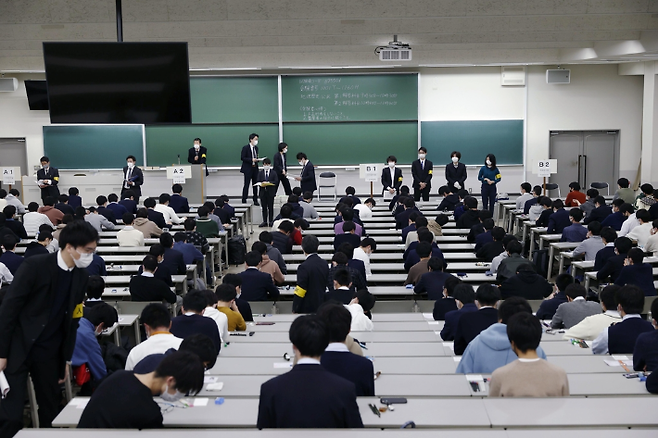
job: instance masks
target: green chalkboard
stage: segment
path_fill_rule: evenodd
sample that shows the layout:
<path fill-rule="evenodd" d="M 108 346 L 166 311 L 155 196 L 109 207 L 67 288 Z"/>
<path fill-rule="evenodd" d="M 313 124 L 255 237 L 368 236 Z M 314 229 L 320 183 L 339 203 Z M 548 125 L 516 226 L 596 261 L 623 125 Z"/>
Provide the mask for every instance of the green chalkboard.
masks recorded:
<path fill-rule="evenodd" d="M 396 155 L 399 164 L 408 164 L 417 158 L 418 128 L 417 122 L 378 122 L 360 123 L 288 123 L 283 125 L 284 140 L 289 146 L 288 156 L 294 157 L 297 152 L 305 152 L 314 165 L 352 165 L 362 163 L 384 163 L 388 155 Z"/>
<path fill-rule="evenodd" d="M 349 121 L 373 121 L 418 120 L 418 74 L 383 74 L 381 75 L 334 75 L 288 76 L 282 77 L 282 103 L 283 121 L 326 122 Z"/>
<path fill-rule="evenodd" d="M 197 137 L 201 138 L 203 146 L 208 148 L 207 165 L 212 166 L 237 166 L 241 164 L 240 155 L 242 146 L 248 143 L 248 138 L 251 133 L 259 133 L 259 147 L 261 157 L 267 156 L 271 158 L 277 150 L 278 140 L 278 124 L 254 124 L 250 125 L 188 125 L 166 126 L 146 126 L 146 147 L 149 166 L 168 166 L 177 163 L 177 155 L 180 154 L 181 163 L 187 163 L 187 156 L 189 148 L 193 146 L 193 139 Z"/>
<path fill-rule="evenodd" d="M 206 77 L 196 78 L 192 77 L 190 81 L 192 116 L 193 123 L 259 123 L 278 122 L 278 82 L 277 77 Z"/>
<path fill-rule="evenodd" d="M 126 165 L 125 158 L 129 155 L 136 156 L 138 165 L 143 165 L 143 125 L 86 125 L 68 126 L 52 125 L 54 126 L 43 126 L 44 152 L 49 158 L 54 167 L 62 169 L 106 169 L 121 168 Z"/>
<path fill-rule="evenodd" d="M 483 165 L 486 154 L 492 153 L 496 156 L 497 164 L 516 165 L 523 165 L 523 136 L 524 124 L 523 120 L 488 120 L 486 121 L 439 121 L 421 122 L 421 144 L 427 148 L 430 157 L 435 164 L 448 163 L 450 159 L 450 153 L 455 150 L 461 152 L 463 163 L 469 165 Z"/>

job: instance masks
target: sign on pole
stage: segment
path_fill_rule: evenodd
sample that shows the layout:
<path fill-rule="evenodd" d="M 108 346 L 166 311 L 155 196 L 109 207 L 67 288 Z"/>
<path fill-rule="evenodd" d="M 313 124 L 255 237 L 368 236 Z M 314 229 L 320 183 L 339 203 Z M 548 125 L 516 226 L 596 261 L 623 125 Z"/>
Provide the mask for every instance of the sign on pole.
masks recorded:
<path fill-rule="evenodd" d="M 2 183 L 8 185 L 14 185 L 15 183 L 15 179 L 14 168 L 9 167 L 5 167 L 3 168 L 2 169 Z"/>
<path fill-rule="evenodd" d="M 381 170 L 380 168 L 381 164 L 360 164 L 360 177 L 364 179 L 367 182 L 377 182 L 379 179 L 379 174 Z"/>

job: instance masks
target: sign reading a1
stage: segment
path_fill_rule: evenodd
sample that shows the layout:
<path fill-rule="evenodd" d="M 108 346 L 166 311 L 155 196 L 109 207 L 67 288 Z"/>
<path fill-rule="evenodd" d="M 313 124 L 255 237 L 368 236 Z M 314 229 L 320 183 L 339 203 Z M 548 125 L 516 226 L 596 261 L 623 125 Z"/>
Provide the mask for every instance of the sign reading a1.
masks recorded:
<path fill-rule="evenodd" d="M 9 167 L 5 167 L 7 168 L 2 168 L 2 183 L 5 184 L 9 185 L 13 185 L 15 184 L 15 180 L 14 169 Z"/>

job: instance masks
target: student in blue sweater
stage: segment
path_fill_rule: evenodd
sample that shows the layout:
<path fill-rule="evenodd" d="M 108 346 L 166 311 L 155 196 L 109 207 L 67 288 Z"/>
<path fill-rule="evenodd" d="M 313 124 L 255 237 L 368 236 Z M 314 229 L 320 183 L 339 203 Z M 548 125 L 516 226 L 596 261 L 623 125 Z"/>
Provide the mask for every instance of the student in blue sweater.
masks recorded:
<path fill-rule="evenodd" d="M 481 167 L 478 176 L 478 180 L 482 182 L 481 192 L 483 203 L 483 209 L 488 209 L 493 212 L 497 193 L 496 185 L 501 179 L 501 175 L 499 170 L 496 166 L 496 157 L 492 154 L 488 154 L 485 158 L 485 165 Z"/>
<path fill-rule="evenodd" d="M 90 370 L 93 381 L 98 382 L 106 377 L 107 373 L 106 365 L 103 359 L 101 348 L 98 342 L 97 337 L 103 330 L 112 327 L 118 320 L 117 311 L 107 303 L 101 303 L 93 306 L 84 308 L 83 315 L 80 319 L 73 353 L 71 361 L 72 365 L 76 367 L 86 364 Z"/>

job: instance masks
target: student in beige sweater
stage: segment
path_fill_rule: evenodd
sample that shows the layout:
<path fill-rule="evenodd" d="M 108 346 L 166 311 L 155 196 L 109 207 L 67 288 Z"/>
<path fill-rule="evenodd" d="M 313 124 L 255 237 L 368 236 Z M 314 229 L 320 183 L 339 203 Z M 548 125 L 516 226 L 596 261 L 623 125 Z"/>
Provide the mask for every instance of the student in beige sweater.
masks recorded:
<path fill-rule="evenodd" d="M 566 372 L 560 368 L 538 357 L 536 351 L 541 340 L 542 330 L 539 320 L 534 316 L 524 312 L 511 316 L 507 324 L 507 333 L 513 350 L 519 359 L 495 370 L 492 375 L 489 390 L 489 397 L 558 397 L 569 396 L 569 386 Z"/>

